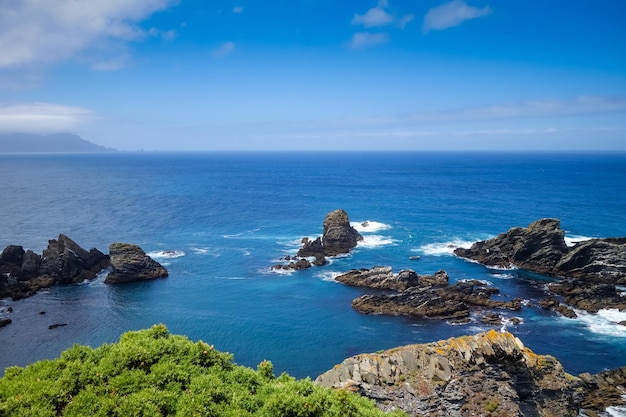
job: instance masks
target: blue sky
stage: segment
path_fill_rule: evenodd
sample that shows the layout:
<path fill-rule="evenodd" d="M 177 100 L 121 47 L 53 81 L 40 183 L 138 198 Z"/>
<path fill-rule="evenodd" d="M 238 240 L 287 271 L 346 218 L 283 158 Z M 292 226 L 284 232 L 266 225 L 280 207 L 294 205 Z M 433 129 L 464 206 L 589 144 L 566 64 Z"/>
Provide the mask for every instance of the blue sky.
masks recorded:
<path fill-rule="evenodd" d="M 92 142 L 124 150 L 626 150 L 626 2 L 622 0 L 574 1 L 480 0 L 381 0 L 377 1 L 281 0 L 274 1 L 236 0 L 9 0 L 0 2 L 0 132 L 22 131 L 42 133 L 73 132 Z"/>

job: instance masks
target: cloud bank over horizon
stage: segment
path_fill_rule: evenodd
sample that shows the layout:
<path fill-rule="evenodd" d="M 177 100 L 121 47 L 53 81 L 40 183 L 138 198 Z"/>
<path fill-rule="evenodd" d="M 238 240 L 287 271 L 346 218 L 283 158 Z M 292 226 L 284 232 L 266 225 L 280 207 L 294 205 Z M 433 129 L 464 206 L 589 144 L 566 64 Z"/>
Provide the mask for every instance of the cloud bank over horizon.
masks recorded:
<path fill-rule="evenodd" d="M 626 30 L 618 17 L 626 14 L 626 2 L 602 0 L 602 7 L 582 11 L 575 4 L 565 10 L 554 0 L 546 1 L 540 15 L 527 5 L 478 0 L 440 0 L 426 4 L 409 4 L 393 0 L 349 1 L 332 5 L 308 1 L 292 8 L 276 8 L 244 1 L 221 6 L 193 0 L 61 0 L 51 3 L 34 0 L 0 3 L 0 132 L 75 133 L 106 146 L 124 149 L 270 149 L 335 147 L 380 149 L 392 145 L 400 149 L 462 148 L 474 143 L 501 149 L 541 146 L 540 138 L 577 149 L 598 146 L 626 150 L 626 58 L 616 46 L 626 43 Z M 501 140 L 466 140 L 480 135 Z M 533 26 L 524 23 L 532 16 Z"/>

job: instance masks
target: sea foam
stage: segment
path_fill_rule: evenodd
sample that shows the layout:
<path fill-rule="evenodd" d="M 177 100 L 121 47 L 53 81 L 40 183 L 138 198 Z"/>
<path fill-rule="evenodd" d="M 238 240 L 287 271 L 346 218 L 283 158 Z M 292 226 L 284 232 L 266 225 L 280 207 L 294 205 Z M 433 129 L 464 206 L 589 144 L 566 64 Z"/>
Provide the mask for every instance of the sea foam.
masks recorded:
<path fill-rule="evenodd" d="M 564 238 L 565 242 L 568 247 L 572 247 L 577 243 L 593 239 L 594 238 L 580 235 L 571 235 L 569 236 L 565 236 Z"/>
<path fill-rule="evenodd" d="M 154 259 L 171 259 L 178 258 L 186 255 L 185 254 L 184 252 L 180 250 L 164 250 L 162 251 L 158 251 L 148 252 L 147 255 Z"/>
<path fill-rule="evenodd" d="M 626 321 L 626 311 L 620 311 L 616 309 L 601 309 L 598 313 L 594 314 L 579 310 L 575 310 L 578 316 L 578 320 L 583 323 L 592 332 L 598 334 L 615 337 L 626 337 L 626 326 L 618 324 L 622 321 Z"/>
<path fill-rule="evenodd" d="M 360 233 L 374 233 L 383 230 L 387 230 L 392 228 L 392 226 L 388 224 L 383 223 L 374 221 L 367 220 L 363 222 L 350 222 L 351 226 L 356 229 Z"/>
<path fill-rule="evenodd" d="M 372 248 L 376 248 L 388 245 L 392 245 L 397 243 L 398 241 L 388 236 L 376 235 L 367 235 L 363 236 L 363 240 L 358 243 L 358 247 Z"/>
<path fill-rule="evenodd" d="M 444 256 L 453 255 L 454 250 L 459 247 L 464 248 L 470 248 L 474 242 L 456 238 L 450 241 L 426 244 L 419 247 L 417 251 L 426 255 L 437 256 Z"/>

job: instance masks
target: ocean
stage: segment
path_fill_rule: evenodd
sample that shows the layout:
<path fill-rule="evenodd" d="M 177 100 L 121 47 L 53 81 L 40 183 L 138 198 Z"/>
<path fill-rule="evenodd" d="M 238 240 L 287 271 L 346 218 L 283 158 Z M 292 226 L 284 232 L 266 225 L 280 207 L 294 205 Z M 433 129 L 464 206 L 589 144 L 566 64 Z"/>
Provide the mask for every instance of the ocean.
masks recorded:
<path fill-rule="evenodd" d="M 351 355 L 415 343 L 421 343 L 489 330 L 476 319 L 465 325 L 452 325 L 443 321 L 356 313 L 351 307 L 351 300 L 368 291 L 335 283 L 333 277 L 350 269 L 389 265 L 397 272 L 408 267 L 424 275 L 444 268 L 453 282 L 469 278 L 487 281 L 500 288 L 503 298 L 520 297 L 528 301 L 520 312 L 503 312 L 504 317 L 521 317 L 520 325 L 505 323 L 502 328 L 515 334 L 534 352 L 554 355 L 571 374 L 600 371 L 626 364 L 626 327 L 616 323 L 626 319 L 626 312 L 604 311 L 594 315 L 579 312 L 578 319 L 567 319 L 538 307 L 550 278 L 517 270 L 492 269 L 454 257 L 451 250 L 545 217 L 559 218 L 570 242 L 589 238 L 626 236 L 626 153 L 282 153 L 129 153 L 66 155 L 0 155 L 0 249 L 14 243 L 39 253 L 62 232 L 87 249 L 95 247 L 106 253 L 110 242 L 136 243 L 170 270 L 168 279 L 114 286 L 104 284 L 104 273 L 95 280 L 76 285 L 52 287 L 22 301 L 0 300 L 0 314 L 14 321 L 0 330 L 0 369 L 56 356 L 75 343 L 93 346 L 116 341 L 122 333 L 164 323 L 172 332 L 208 342 L 220 350 L 233 353 L 236 363 L 253 367 L 265 359 L 273 361 L 275 372 L 314 378 Z M 302 238 L 320 236 L 325 215 L 338 207 L 344 209 L 365 238 L 349 255 L 333 258 L 328 265 L 281 274 L 270 269 L 282 257 L 295 254 Z M 68 323 L 50 331 L 49 324 Z"/>

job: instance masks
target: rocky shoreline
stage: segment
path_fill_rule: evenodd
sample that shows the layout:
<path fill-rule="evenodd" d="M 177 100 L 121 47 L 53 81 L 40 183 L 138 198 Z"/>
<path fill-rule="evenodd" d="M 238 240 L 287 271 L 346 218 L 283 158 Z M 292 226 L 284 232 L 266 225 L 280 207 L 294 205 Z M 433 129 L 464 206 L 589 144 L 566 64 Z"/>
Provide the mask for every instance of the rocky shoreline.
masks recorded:
<path fill-rule="evenodd" d="M 588 415 L 597 416 L 609 406 L 623 406 L 626 402 L 623 397 L 626 393 L 626 367 L 604 372 L 596 375 L 582 374 L 577 377 L 566 373 L 561 364 L 552 356 L 535 354 L 510 333 L 491 331 L 473 336 L 464 336 L 436 342 L 399 347 L 375 354 L 362 354 L 349 358 L 316 378 L 316 383 L 323 386 L 355 392 L 374 400 L 380 409 L 387 411 L 399 409 L 411 416 L 535 416 L 540 417 Z"/>
<path fill-rule="evenodd" d="M 40 255 L 30 250 L 24 250 L 23 246 L 9 245 L 0 253 L 0 299 L 10 298 L 15 301 L 36 294 L 39 290 L 56 285 L 66 285 L 79 283 L 85 280 L 93 280 L 100 272 L 110 268 L 104 283 L 113 284 L 142 280 L 149 280 L 168 276 L 168 270 L 148 256 L 139 246 L 125 243 L 114 243 L 110 245 L 108 256 L 94 247 L 88 251 L 84 249 L 66 235 L 60 234 L 58 238 L 49 240 L 47 248 Z M 0 327 L 11 322 L 10 318 L 1 318 Z"/>
<path fill-rule="evenodd" d="M 626 310 L 626 299 L 624 290 L 617 288 L 626 284 L 626 238 L 596 238 L 577 243 L 571 247 L 566 246 L 565 233 L 561 228 L 559 220 L 547 218 L 535 221 L 527 227 L 516 227 L 491 239 L 474 243 L 469 249 L 458 248 L 453 252 L 458 256 L 490 266 L 507 267 L 513 266 L 533 272 L 557 278 L 559 282 L 548 285 L 548 289 L 555 300 L 563 302 L 568 305 L 594 314 L 601 309 L 611 309 Z M 544 304 L 556 308 L 560 307 L 560 302 Z"/>

